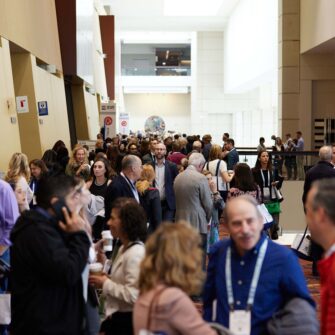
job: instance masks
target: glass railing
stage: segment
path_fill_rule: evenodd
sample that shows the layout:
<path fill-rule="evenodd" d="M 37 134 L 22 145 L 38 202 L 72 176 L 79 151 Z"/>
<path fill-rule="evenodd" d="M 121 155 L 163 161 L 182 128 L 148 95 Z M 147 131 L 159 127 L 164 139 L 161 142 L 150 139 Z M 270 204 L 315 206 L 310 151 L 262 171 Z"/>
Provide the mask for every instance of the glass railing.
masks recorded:
<path fill-rule="evenodd" d="M 304 180 L 305 174 L 312 166 L 316 164 L 319 159 L 319 151 L 302 151 L 280 152 L 273 152 L 272 150 L 268 150 L 272 161 L 273 170 L 283 176 L 287 180 Z M 257 152 L 255 148 L 239 147 L 237 150 L 239 154 L 239 161 L 246 163 L 252 168 L 255 166 L 257 159 Z"/>
<path fill-rule="evenodd" d="M 122 76 L 190 76 L 191 74 L 191 68 L 189 67 L 175 66 L 157 66 L 154 68 L 141 68 L 127 67 L 123 67 L 121 70 Z"/>

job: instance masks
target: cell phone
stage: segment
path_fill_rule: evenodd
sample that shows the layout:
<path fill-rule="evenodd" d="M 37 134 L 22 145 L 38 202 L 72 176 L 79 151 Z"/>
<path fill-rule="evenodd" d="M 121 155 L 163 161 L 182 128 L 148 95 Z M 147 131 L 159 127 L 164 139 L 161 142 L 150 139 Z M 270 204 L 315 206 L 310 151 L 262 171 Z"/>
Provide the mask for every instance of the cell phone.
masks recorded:
<path fill-rule="evenodd" d="M 71 213 L 67 205 L 66 204 L 64 199 L 60 199 L 51 205 L 51 206 L 55 214 L 55 218 L 59 221 L 62 221 L 65 225 L 66 223 L 66 222 L 62 209 L 64 207 L 66 208 L 69 214 L 71 214 Z"/>

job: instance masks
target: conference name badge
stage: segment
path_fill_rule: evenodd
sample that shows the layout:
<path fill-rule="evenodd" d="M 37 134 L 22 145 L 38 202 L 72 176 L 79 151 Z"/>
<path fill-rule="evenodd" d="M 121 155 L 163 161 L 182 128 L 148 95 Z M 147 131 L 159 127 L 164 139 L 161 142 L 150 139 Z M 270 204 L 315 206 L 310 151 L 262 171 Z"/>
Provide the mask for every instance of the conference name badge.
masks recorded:
<path fill-rule="evenodd" d="M 230 331 L 236 335 L 250 335 L 251 331 L 251 313 L 250 311 L 242 310 L 234 310 L 236 311 L 231 311 L 229 315 L 229 327 Z"/>

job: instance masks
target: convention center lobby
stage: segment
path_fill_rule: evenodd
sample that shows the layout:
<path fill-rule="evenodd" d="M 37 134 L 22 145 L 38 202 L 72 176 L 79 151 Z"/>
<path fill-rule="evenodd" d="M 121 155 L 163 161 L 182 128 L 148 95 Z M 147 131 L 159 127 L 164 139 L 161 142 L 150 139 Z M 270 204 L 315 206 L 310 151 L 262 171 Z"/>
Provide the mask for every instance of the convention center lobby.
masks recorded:
<path fill-rule="evenodd" d="M 239 335 L 335 335 L 335 214 L 331 201 L 335 200 L 335 54 L 335 0 L 0 0 L 0 241 L 0 334 L 139 335 L 222 334 Z"/>

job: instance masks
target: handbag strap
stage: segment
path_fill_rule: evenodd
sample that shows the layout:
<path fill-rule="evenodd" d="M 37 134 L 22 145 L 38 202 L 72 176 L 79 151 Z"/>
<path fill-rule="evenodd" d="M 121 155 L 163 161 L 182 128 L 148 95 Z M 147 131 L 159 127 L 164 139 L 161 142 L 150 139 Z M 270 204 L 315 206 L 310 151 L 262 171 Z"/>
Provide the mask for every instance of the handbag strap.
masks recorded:
<path fill-rule="evenodd" d="M 153 309 L 155 303 L 157 302 L 163 291 L 167 289 L 167 287 L 164 287 L 162 288 L 156 292 L 155 293 L 151 301 L 149 308 L 146 330 L 150 330 L 151 324 L 151 316 Z"/>
<path fill-rule="evenodd" d="M 303 235 L 300 242 L 299 241 L 299 245 L 298 245 L 296 250 L 299 250 L 306 235 L 307 233 L 308 227 L 307 224 Z"/>
<path fill-rule="evenodd" d="M 215 173 L 217 180 L 217 188 L 219 191 L 219 178 L 218 174 L 221 161 L 219 158 L 216 168 L 216 173 Z"/>

